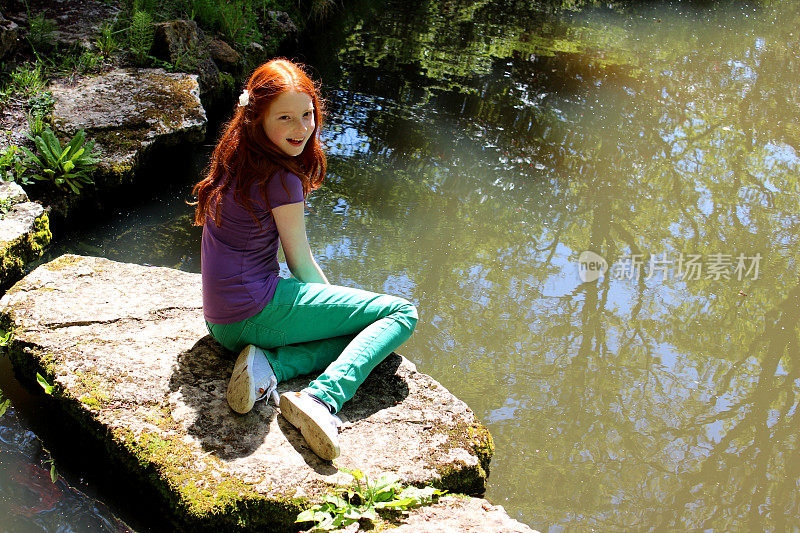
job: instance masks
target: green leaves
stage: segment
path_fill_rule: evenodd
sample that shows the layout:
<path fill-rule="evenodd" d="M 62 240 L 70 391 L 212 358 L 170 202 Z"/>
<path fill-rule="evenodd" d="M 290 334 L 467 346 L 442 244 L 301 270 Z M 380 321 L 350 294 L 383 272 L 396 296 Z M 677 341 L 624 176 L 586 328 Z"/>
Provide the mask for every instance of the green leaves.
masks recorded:
<path fill-rule="evenodd" d="M 37 372 L 36 377 L 37 382 L 43 389 L 46 394 L 51 395 L 54 389 L 54 385 L 49 383 L 44 376 Z"/>
<path fill-rule="evenodd" d="M 128 41 L 135 60 L 140 65 L 144 65 L 148 62 L 149 53 L 154 37 L 154 27 L 152 18 L 148 12 L 136 9 L 133 13 L 128 30 Z"/>
<path fill-rule="evenodd" d="M 45 126 L 40 135 L 28 136 L 34 143 L 36 148 L 36 154 L 23 146 L 22 150 L 25 154 L 24 164 L 33 171 L 33 178 L 44 181 L 50 181 L 60 189 L 77 194 L 84 185 L 93 183 L 90 175 L 96 162 L 94 155 L 94 141 L 86 142 L 84 130 L 79 130 L 66 146 L 62 148 L 61 144 L 49 126 Z"/>
<path fill-rule="evenodd" d="M 397 511 L 401 512 L 430 502 L 446 492 L 432 487 L 419 488 L 411 486 L 403 487 L 397 475 L 392 473 L 384 473 L 371 484 L 367 476 L 358 469 L 350 470 L 340 466 L 340 470 L 353 476 L 356 486 L 339 495 L 326 495 L 324 502 L 300 513 L 295 522 L 317 522 L 313 530 L 329 530 L 341 528 L 360 520 L 372 521 L 376 519 L 378 510 Z"/>
<path fill-rule="evenodd" d="M 2 390 L 0 390 L 0 417 L 2 417 L 11 403 L 10 399 L 7 399 L 3 400 L 3 397 Z"/>

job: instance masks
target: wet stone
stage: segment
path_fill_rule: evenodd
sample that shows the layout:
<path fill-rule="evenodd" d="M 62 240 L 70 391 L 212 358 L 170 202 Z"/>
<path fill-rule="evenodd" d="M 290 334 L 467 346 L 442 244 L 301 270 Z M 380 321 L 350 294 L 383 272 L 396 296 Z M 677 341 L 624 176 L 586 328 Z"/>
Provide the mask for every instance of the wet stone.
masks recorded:
<path fill-rule="evenodd" d="M 10 353 L 18 371 L 32 379 L 39 370 L 55 382 L 54 399 L 84 432 L 93 432 L 130 472 L 162 494 L 175 526 L 184 530 L 236 526 L 246 529 L 292 530 L 295 515 L 339 486 L 351 484 L 352 478 L 338 468 L 360 469 L 371 477 L 394 471 L 407 483 L 433 485 L 455 492 L 482 493 L 492 451 L 491 437 L 467 406 L 429 376 L 418 372 L 411 362 L 394 353 L 381 363 L 342 411 L 341 456 L 333 463 L 321 460 L 308 449 L 301 435 L 263 401 L 248 415 L 233 414 L 225 402 L 225 391 L 235 355 L 224 350 L 208 335 L 202 316 L 200 276 L 172 269 L 125 264 L 98 258 L 65 255 L 34 270 L 9 290 L 0 303 L 0 321 L 16 330 Z M 303 388 L 313 376 L 306 376 L 280 384 L 279 392 Z"/>

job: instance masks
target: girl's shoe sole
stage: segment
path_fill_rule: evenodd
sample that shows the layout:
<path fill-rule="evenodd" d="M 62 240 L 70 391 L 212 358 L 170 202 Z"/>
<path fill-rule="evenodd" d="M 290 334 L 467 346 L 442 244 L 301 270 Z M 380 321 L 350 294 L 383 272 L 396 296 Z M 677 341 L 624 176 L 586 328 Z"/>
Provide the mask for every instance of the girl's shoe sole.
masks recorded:
<path fill-rule="evenodd" d="M 306 442 L 313 452 L 321 458 L 327 460 L 333 460 L 341 454 L 338 442 L 338 435 L 332 438 L 311 416 L 302 409 L 299 399 L 300 393 L 293 392 L 280 395 L 280 409 L 282 416 L 300 431 Z"/>
<path fill-rule="evenodd" d="M 255 352 L 253 345 L 249 345 L 242 350 L 236 361 L 228 386 L 226 395 L 227 401 L 232 410 L 242 414 L 249 412 L 253 407 L 256 400 L 255 389 L 255 383 L 253 371 L 253 360 Z"/>

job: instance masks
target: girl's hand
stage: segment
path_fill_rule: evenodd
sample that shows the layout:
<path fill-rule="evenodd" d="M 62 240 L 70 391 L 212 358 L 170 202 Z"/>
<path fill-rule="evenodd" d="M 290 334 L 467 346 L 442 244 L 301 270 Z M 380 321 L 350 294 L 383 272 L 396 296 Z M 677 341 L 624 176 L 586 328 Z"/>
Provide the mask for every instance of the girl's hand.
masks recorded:
<path fill-rule="evenodd" d="M 280 206 L 271 210 L 289 268 L 295 278 L 303 282 L 329 284 L 328 280 L 313 257 L 307 238 L 304 216 L 304 201 Z"/>

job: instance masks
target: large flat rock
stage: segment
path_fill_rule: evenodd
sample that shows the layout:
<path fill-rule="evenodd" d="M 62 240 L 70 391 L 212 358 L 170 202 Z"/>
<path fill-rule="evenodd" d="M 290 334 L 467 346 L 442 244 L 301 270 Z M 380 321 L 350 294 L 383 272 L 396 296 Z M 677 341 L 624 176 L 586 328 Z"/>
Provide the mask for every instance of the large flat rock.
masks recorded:
<path fill-rule="evenodd" d="M 58 132 L 70 137 L 81 129 L 86 130 L 87 139 L 94 139 L 100 154 L 100 165 L 104 178 L 119 182 L 130 181 L 136 167 L 155 145 L 168 146 L 183 143 L 199 143 L 204 139 L 207 120 L 206 114 L 200 100 L 199 87 L 196 75 L 181 73 L 169 73 L 161 69 L 119 69 L 97 76 L 86 76 L 75 80 L 55 82 L 48 87 L 54 97 L 53 123 Z"/>
<path fill-rule="evenodd" d="M 492 450 L 491 437 L 469 408 L 428 375 L 418 372 L 410 362 L 395 354 L 386 359 L 339 414 L 345 423 L 341 435 L 342 456 L 333 463 L 322 461 L 307 448 L 300 434 L 263 401 L 248 415 L 236 415 L 226 406 L 225 391 L 234 357 L 209 337 L 202 318 L 200 275 L 170 269 L 119 263 L 104 259 L 65 255 L 34 270 L 10 289 L 0 302 L 0 326 L 15 328 L 11 356 L 18 371 L 29 378 L 42 371 L 55 382 L 54 399 L 83 432 L 103 440 L 106 450 L 126 465 L 131 475 L 153 485 L 160 494 L 175 526 L 182 529 L 290 530 L 297 512 L 321 500 L 321 496 L 353 480 L 338 467 L 357 468 L 372 476 L 395 471 L 407 484 L 434 484 L 452 492 L 482 493 Z M 302 388 L 313 375 L 280 384 L 280 392 Z"/>

